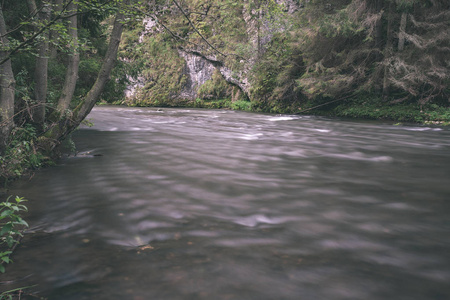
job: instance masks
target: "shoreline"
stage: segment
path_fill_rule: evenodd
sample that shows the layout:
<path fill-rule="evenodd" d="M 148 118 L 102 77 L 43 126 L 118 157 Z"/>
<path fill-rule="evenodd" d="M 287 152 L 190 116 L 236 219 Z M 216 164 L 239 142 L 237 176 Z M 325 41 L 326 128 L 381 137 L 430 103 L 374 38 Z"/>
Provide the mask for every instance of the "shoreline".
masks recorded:
<path fill-rule="evenodd" d="M 134 103 L 127 103 L 125 100 L 118 103 L 111 103 L 103 102 L 96 105 L 120 105 L 130 107 L 154 107 L 220 109 L 227 109 L 259 113 L 282 114 L 309 115 L 342 118 L 356 120 L 368 120 L 389 121 L 398 124 L 408 123 L 424 125 L 446 126 L 450 126 L 450 107 L 428 104 L 421 107 L 417 104 L 405 103 L 392 104 L 385 102 L 376 101 L 369 99 L 365 101 L 354 99 L 337 103 L 323 103 L 322 105 L 315 107 L 307 105 L 303 106 L 292 104 L 289 106 L 272 105 L 259 102 L 245 101 L 242 100 L 233 102 L 229 99 L 211 100 L 177 100 L 157 101 L 150 101 Z"/>

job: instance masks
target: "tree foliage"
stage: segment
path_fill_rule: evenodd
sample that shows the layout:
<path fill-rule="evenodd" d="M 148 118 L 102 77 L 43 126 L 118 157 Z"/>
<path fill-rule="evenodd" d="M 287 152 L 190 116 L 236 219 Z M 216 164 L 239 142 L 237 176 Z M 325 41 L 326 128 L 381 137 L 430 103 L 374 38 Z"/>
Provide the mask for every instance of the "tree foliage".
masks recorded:
<path fill-rule="evenodd" d="M 37 136 L 45 138 L 47 143 L 52 141 L 54 147 L 82 121 L 102 94 L 110 77 L 115 62 L 123 28 L 135 11 L 131 9 L 142 6 L 140 1 L 114 0 L 77 1 L 73 0 L 34 0 L 20 1 L 4 0 L 0 8 L 0 20 L 1 38 L 0 57 L 1 79 L 0 107 L 1 115 L 0 154 L 5 153 L 10 145 L 13 127 L 28 124 L 35 127 Z M 108 87 L 114 90 L 114 85 Z"/>
<path fill-rule="evenodd" d="M 302 43 L 298 46 L 304 54 L 303 58 L 307 65 L 306 73 L 297 81 L 308 97 L 326 96 L 331 98 L 354 91 L 366 93 L 382 93 L 385 100 L 396 102 L 408 100 L 424 104 L 432 100 L 443 102 L 448 99 L 448 85 L 450 77 L 448 61 L 449 54 L 449 5 L 447 1 L 416 1 L 412 0 L 394 1 L 379 1 L 354 0 L 345 2 L 331 14 L 310 16 L 305 9 L 302 19 L 308 19 L 313 25 L 299 30 Z M 320 0 L 310 5 L 321 6 Z"/>

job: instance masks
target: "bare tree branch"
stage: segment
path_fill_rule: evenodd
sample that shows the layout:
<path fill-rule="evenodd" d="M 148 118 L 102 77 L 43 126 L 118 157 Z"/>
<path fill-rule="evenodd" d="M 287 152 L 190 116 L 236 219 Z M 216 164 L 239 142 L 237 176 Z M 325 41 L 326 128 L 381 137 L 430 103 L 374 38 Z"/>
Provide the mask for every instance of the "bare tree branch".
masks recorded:
<path fill-rule="evenodd" d="M 195 31 L 208 45 L 210 47 L 216 51 L 216 52 L 225 57 L 227 57 L 227 55 L 226 55 L 220 51 L 210 43 L 209 42 L 198 30 L 192 22 L 189 17 L 178 3 L 176 0 L 172 0 L 174 3 L 180 10 L 184 16 L 188 21 L 190 25 Z"/>

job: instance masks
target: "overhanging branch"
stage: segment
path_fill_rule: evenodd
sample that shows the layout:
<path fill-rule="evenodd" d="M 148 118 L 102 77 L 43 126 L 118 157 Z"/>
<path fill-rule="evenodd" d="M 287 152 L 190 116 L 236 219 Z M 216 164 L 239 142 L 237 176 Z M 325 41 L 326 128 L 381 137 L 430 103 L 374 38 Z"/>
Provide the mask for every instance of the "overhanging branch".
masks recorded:
<path fill-rule="evenodd" d="M 172 0 L 174 3 L 180 10 L 184 16 L 188 21 L 190 25 L 194 30 L 208 45 L 210 47 L 222 56 L 227 57 L 227 55 L 226 55 L 220 51 L 209 42 L 198 30 L 192 22 L 189 17 L 178 3 L 176 0 Z"/>

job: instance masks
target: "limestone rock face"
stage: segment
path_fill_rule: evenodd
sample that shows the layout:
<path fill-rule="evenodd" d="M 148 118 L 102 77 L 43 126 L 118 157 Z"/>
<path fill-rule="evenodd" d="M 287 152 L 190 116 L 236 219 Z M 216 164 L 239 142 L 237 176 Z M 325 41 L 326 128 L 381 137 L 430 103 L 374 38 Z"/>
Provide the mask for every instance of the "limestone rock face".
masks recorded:
<path fill-rule="evenodd" d="M 138 90 L 144 87 L 145 81 L 144 77 L 140 76 L 138 78 L 134 78 L 128 75 L 127 76 L 127 80 L 128 80 L 130 84 L 128 85 L 127 86 L 124 92 L 124 95 L 126 99 L 130 99 L 135 97 L 137 94 Z"/>
<path fill-rule="evenodd" d="M 186 85 L 180 95 L 180 98 L 194 100 L 197 96 L 198 88 L 212 78 L 213 72 L 217 69 L 222 75 L 225 80 L 231 84 L 240 88 L 246 94 L 249 92 L 250 86 L 244 72 L 234 72 L 228 68 L 220 61 L 215 57 L 207 57 L 195 52 L 187 52 L 179 50 L 179 55 L 186 61 L 185 74 L 188 78 Z"/>
<path fill-rule="evenodd" d="M 270 43 L 274 33 L 280 31 L 287 30 L 280 23 L 272 24 L 270 19 L 266 20 L 263 14 L 256 10 L 251 10 L 244 8 L 242 12 L 242 17 L 246 24 L 244 30 L 246 31 L 252 55 L 245 60 L 241 60 L 240 64 L 236 65 L 232 68 L 227 65 L 223 57 L 209 57 L 198 51 L 194 50 L 178 49 L 178 54 L 185 62 L 183 74 L 186 78 L 186 82 L 179 93 L 171 96 L 173 99 L 177 98 L 189 100 L 196 100 L 199 88 L 206 82 L 211 79 L 215 70 L 219 71 L 227 82 L 237 87 L 245 94 L 249 96 L 251 88 L 249 80 L 249 74 L 254 65 L 263 54 L 265 50 L 265 46 Z M 144 30 L 139 37 L 139 43 L 145 43 L 145 36 L 151 34 L 157 34 L 163 31 L 154 19 L 148 18 L 143 20 Z M 130 78 L 131 83 L 128 87 L 126 97 L 131 98 L 135 97 L 146 84 L 142 77 L 137 78 Z M 276 0 L 276 3 L 282 7 L 284 12 L 290 14 L 294 14 L 297 10 L 301 9 L 301 1 L 295 0 Z M 250 0 L 243 0 L 247 2 Z"/>
<path fill-rule="evenodd" d="M 247 77 L 246 76 L 245 72 L 240 72 L 238 73 L 234 72 L 230 69 L 223 66 L 218 69 L 226 81 L 240 88 L 244 93 L 248 95 L 250 88 L 250 84 Z"/>
<path fill-rule="evenodd" d="M 144 31 L 141 32 L 139 36 L 139 43 L 143 43 L 145 35 L 147 35 L 153 32 L 154 28 L 156 28 L 157 23 L 154 19 L 150 18 L 146 18 L 142 21 L 144 26 Z"/>
<path fill-rule="evenodd" d="M 181 98 L 194 100 L 197 96 L 198 88 L 211 78 L 214 71 L 215 67 L 211 61 L 209 61 L 201 56 L 193 53 L 190 53 L 179 50 L 178 52 L 181 57 L 183 57 L 186 63 L 185 70 L 185 74 L 187 77 L 187 81 L 184 87 L 179 96 Z"/>

